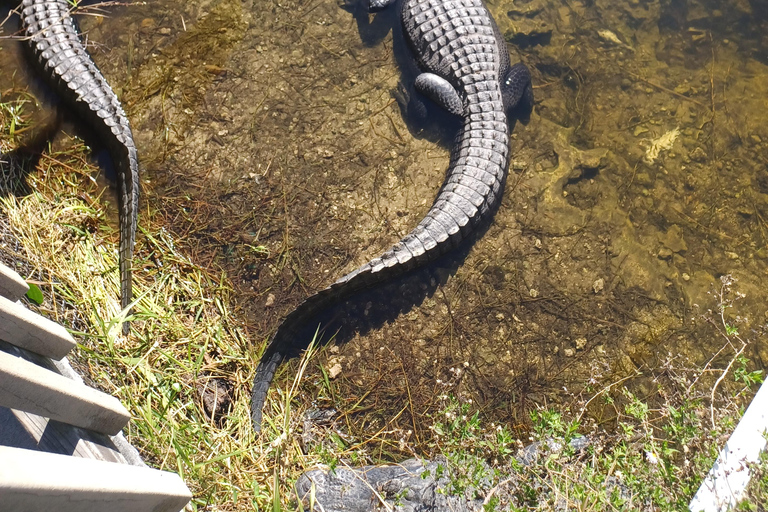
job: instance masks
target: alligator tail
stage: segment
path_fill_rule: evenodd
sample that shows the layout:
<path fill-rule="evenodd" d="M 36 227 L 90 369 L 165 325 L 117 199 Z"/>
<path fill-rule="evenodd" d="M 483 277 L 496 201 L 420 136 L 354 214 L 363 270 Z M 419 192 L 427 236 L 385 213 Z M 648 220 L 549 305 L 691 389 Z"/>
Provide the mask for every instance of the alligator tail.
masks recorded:
<path fill-rule="evenodd" d="M 131 270 L 138 213 L 139 185 L 137 153 L 129 123 L 117 97 L 85 49 L 74 21 L 70 14 L 70 6 L 68 0 L 23 0 L 21 8 L 21 24 L 36 65 L 57 93 L 89 123 L 108 148 L 117 171 L 120 232 L 119 263 L 121 305 L 124 310 L 132 302 L 132 281 Z M 123 332 L 127 334 L 129 327 L 127 321 L 123 326 Z"/>
<path fill-rule="evenodd" d="M 433 205 L 417 227 L 381 256 L 374 259 L 308 298 L 286 317 L 280 325 L 262 356 L 256 371 L 252 392 L 251 411 L 254 430 L 260 432 L 263 406 L 274 374 L 283 360 L 298 355 L 308 344 L 297 336 L 311 319 L 324 310 L 348 298 L 357 292 L 394 278 L 436 259 L 459 245 L 477 226 L 491 217 L 500 202 L 506 177 L 509 157 L 509 136 L 506 116 L 498 107 L 500 102 L 487 102 L 471 107 L 454 145 L 446 178 Z"/>

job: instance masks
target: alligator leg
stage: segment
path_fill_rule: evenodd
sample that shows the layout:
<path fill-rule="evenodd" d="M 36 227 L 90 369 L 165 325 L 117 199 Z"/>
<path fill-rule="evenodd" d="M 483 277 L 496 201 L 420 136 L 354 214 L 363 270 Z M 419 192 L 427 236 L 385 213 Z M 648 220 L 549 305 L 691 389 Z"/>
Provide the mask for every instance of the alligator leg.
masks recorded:
<path fill-rule="evenodd" d="M 464 114 L 464 108 L 463 103 L 458 93 L 451 83 L 439 76 L 432 73 L 420 73 L 415 80 L 414 86 L 417 91 L 430 99 L 438 105 L 452 114 L 460 116 Z"/>
<path fill-rule="evenodd" d="M 506 110 L 518 108 L 528 108 L 532 107 L 534 102 L 531 81 L 531 77 L 529 69 L 523 63 L 518 63 L 509 68 L 506 74 L 502 79 L 501 83 L 502 99 Z"/>

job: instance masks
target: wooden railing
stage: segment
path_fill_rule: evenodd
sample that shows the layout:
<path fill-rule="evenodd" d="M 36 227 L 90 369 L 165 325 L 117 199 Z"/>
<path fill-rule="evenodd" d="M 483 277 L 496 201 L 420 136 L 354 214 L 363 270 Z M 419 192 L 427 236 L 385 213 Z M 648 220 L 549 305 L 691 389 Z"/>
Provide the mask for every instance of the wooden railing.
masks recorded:
<path fill-rule="evenodd" d="M 130 414 L 116 398 L 86 386 L 64 358 L 75 345 L 74 339 L 63 327 L 27 309 L 18 301 L 28 290 L 27 284 L 17 273 L 0 264 L 0 511 L 134 511 L 176 512 L 182 509 L 192 496 L 179 475 L 148 468 L 120 432 L 130 419 Z"/>

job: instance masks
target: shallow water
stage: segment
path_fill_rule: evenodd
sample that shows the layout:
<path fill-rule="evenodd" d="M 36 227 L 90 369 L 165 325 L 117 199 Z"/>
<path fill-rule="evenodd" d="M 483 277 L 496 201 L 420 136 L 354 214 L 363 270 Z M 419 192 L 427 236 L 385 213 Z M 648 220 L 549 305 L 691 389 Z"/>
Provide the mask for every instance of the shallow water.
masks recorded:
<path fill-rule="evenodd" d="M 529 123 L 514 125 L 510 176 L 503 203 L 493 223 L 462 260 L 441 263 L 419 277 L 415 293 L 380 322 L 364 318 L 403 286 L 363 297 L 335 313 L 363 332 L 323 358 L 326 367 L 342 364 L 341 400 L 375 411 L 366 428 L 379 428 L 408 403 L 397 424 L 416 423 L 449 383 L 501 421 L 524 421 L 531 406 L 564 401 L 592 379 L 603 384 L 659 365 L 671 351 L 705 363 L 723 344 L 700 316 L 715 305 L 720 276 L 732 273 L 745 297 L 727 314 L 743 318 L 740 330 L 755 339 L 748 355 L 763 369 L 768 361 L 766 292 L 768 276 L 768 125 L 765 113 L 768 100 L 768 10 L 757 2 L 673 0 L 498 1 L 488 4 L 514 56 L 532 69 L 536 105 Z M 168 220 L 168 229 L 187 239 L 199 264 L 225 267 L 239 290 L 239 303 L 253 327 L 255 349 L 302 299 L 384 250 L 418 223 L 440 187 L 447 164 L 450 128 L 421 131 L 405 122 L 398 101 L 400 76 L 390 30 L 393 12 L 369 16 L 331 1 L 259 0 L 155 0 L 110 11 L 109 18 L 81 17 L 95 60 L 125 103 L 142 158 L 144 198 Z M 4 73 L 1 87 L 25 88 L 28 75 Z M 3 69 L 25 69 L 24 62 L 7 62 L 10 42 L 3 42 Z"/>

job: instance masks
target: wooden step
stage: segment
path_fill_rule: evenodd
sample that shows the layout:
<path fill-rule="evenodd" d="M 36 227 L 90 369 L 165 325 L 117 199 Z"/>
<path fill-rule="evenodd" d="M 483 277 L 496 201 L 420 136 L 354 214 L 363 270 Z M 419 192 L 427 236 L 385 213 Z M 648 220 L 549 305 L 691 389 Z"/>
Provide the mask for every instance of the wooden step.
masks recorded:
<path fill-rule="evenodd" d="M 178 512 L 190 501 L 191 493 L 178 475 L 153 469 L 0 446 L 0 509 L 11 511 L 104 512 L 133 512 L 137 511 Z"/>
<path fill-rule="evenodd" d="M 4 297 L 0 297 L 0 339 L 38 354 L 58 360 L 62 359 L 75 345 L 75 341 L 64 327 L 33 312 L 23 306 Z"/>
<path fill-rule="evenodd" d="M 116 435 L 130 421 L 130 414 L 116 398 L 40 367 L 23 359 L 0 351 L 0 405 L 10 408 L 32 413 L 79 427 L 110 435 Z"/>
<path fill-rule="evenodd" d="M 4 265 L 0 262 L 0 295 L 7 298 L 12 301 L 18 300 L 26 294 L 29 289 L 29 287 L 19 274 Z"/>

